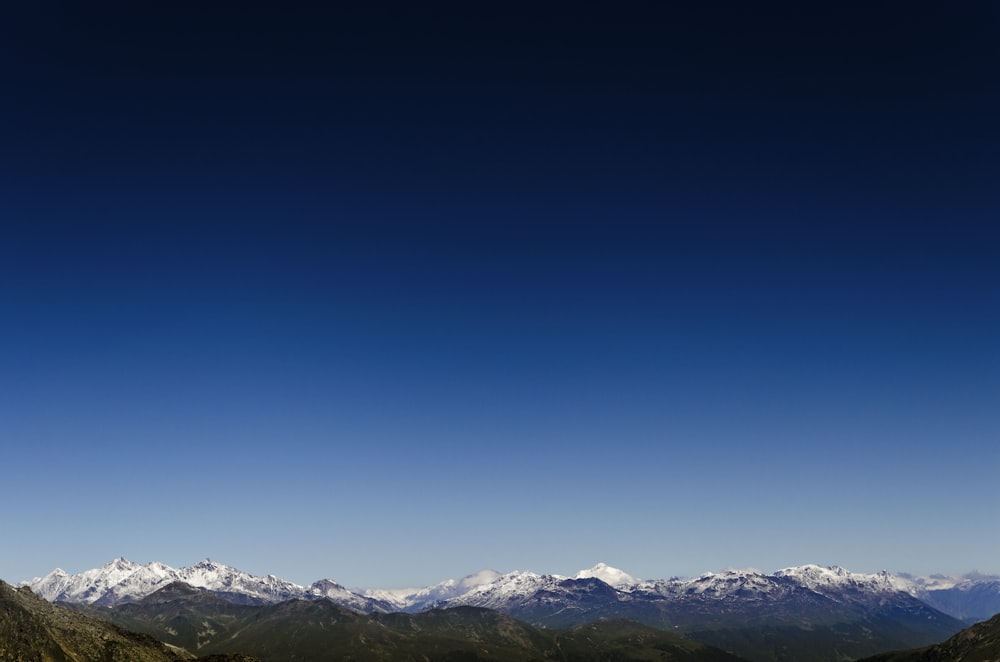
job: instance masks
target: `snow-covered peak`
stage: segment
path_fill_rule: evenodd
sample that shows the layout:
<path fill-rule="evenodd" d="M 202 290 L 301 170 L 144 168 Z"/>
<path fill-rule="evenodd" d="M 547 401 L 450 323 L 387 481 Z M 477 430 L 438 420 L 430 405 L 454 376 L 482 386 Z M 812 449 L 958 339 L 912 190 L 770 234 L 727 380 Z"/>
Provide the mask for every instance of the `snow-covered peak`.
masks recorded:
<path fill-rule="evenodd" d="M 479 585 L 464 593 L 448 600 L 442 604 L 447 607 L 458 606 L 471 606 L 502 610 L 507 604 L 533 594 L 543 589 L 551 589 L 567 578 L 559 575 L 542 575 L 525 571 L 514 571 L 499 576 L 495 581 Z"/>
<path fill-rule="evenodd" d="M 841 583 L 850 578 L 851 573 L 845 569 L 839 566 L 830 566 L 826 567 L 815 564 L 806 564 L 799 566 L 793 566 L 779 570 L 774 574 L 777 576 L 784 576 L 800 578 L 807 578 L 825 583 Z"/>
<path fill-rule="evenodd" d="M 123 558 L 118 558 L 100 567 L 73 575 L 57 569 L 42 578 L 37 578 L 25 583 L 37 594 L 50 601 L 63 601 L 88 604 L 111 605 L 139 600 L 174 581 L 182 581 L 192 586 L 235 595 L 242 595 L 263 602 L 274 602 L 301 596 L 306 592 L 304 588 L 274 577 L 260 578 L 207 559 L 186 568 L 176 569 L 159 562 L 152 562 L 144 566 Z"/>
<path fill-rule="evenodd" d="M 482 593 L 500 591 L 517 591 L 526 586 L 533 586 L 537 584 L 546 577 L 562 577 L 554 576 L 541 575 L 528 571 L 513 571 L 508 573 L 501 575 L 491 582 L 474 586 L 470 592 L 475 593 Z"/>
<path fill-rule="evenodd" d="M 790 578 L 812 590 L 819 592 L 832 589 L 860 589 L 877 592 L 901 590 L 896 579 L 889 573 L 885 571 L 870 574 L 860 573 L 853 573 L 839 566 L 833 566 L 825 567 L 813 564 L 807 564 L 783 569 L 776 572 L 773 576 Z"/>
<path fill-rule="evenodd" d="M 138 570 L 142 568 L 142 566 L 122 557 L 120 557 L 107 563 L 100 568 L 95 570 L 89 571 L 95 575 L 105 578 L 110 582 L 116 582 L 124 579 L 135 573 Z"/>
<path fill-rule="evenodd" d="M 374 612 L 387 612 L 394 611 L 396 606 L 392 602 L 369 596 L 359 594 L 346 588 L 333 580 L 325 579 L 313 583 L 307 590 L 308 597 L 315 599 L 327 599 L 346 607 L 361 612 L 369 613 Z"/>
<path fill-rule="evenodd" d="M 223 573 L 235 570 L 232 568 L 224 564 L 214 561 L 209 558 L 206 558 L 184 569 L 194 573 L 208 574 L 213 573 Z"/>
<path fill-rule="evenodd" d="M 94 603 L 107 605 L 139 598 L 155 590 L 162 584 L 166 576 L 162 569 L 153 565 L 143 566 L 123 558 L 117 558 L 100 567 L 74 575 L 69 574 L 58 568 L 42 578 L 36 578 L 25 584 L 42 597 L 51 601 L 65 601 L 90 604 Z"/>
<path fill-rule="evenodd" d="M 226 565 L 206 559 L 189 567 L 176 571 L 177 579 L 195 587 L 206 589 L 221 593 L 243 596 L 265 602 L 276 602 L 305 596 L 307 592 L 304 587 L 271 575 L 264 577 L 255 576 Z"/>
<path fill-rule="evenodd" d="M 764 572 L 758 569 L 752 568 L 736 569 L 738 568 L 727 568 L 718 572 L 706 572 L 694 579 L 689 581 L 689 583 L 708 585 L 741 580 L 754 580 L 767 576 Z"/>
<path fill-rule="evenodd" d="M 193 587 L 208 590 L 237 603 L 268 604 L 293 599 L 326 599 L 351 609 L 364 612 L 392 611 L 391 604 L 355 593 L 331 580 L 321 580 L 307 588 L 280 578 L 272 574 L 260 577 L 206 558 L 187 567 L 177 569 L 159 562 L 141 565 L 120 557 L 98 568 L 71 575 L 58 568 L 47 575 L 24 583 L 40 596 L 50 601 L 62 601 L 110 606 L 128 602 L 136 602 L 174 582 L 182 582 Z"/>
<path fill-rule="evenodd" d="M 579 579 L 596 578 L 614 587 L 618 587 L 635 585 L 641 583 L 640 580 L 617 568 L 612 567 L 602 562 L 591 568 L 579 571 L 574 578 Z"/>
<path fill-rule="evenodd" d="M 775 600 L 794 592 L 805 590 L 823 595 L 835 601 L 857 602 L 884 596 L 899 590 L 894 581 L 894 577 L 886 572 L 870 574 L 852 573 L 840 567 L 824 567 L 816 565 L 807 565 L 782 569 L 771 574 L 758 569 L 727 569 L 717 573 L 710 572 L 689 580 L 677 579 L 644 583 L 631 590 L 648 591 L 667 597 L 690 596 L 728 600 Z"/>
<path fill-rule="evenodd" d="M 44 581 L 52 581 L 63 578 L 68 577 L 69 573 L 62 569 L 57 567 L 44 577 L 35 577 L 29 582 L 25 582 L 25 584 L 38 583 Z"/>
<path fill-rule="evenodd" d="M 107 570 L 133 570 L 140 566 L 124 557 L 118 557 L 104 564 L 101 568 Z"/>
<path fill-rule="evenodd" d="M 677 580 L 661 583 L 661 592 L 673 594 L 679 593 L 717 598 L 725 598 L 735 595 L 760 595 L 772 593 L 776 588 L 773 580 L 761 571 L 756 569 L 727 569 L 717 573 L 708 572 L 694 579 L 688 580 Z"/>

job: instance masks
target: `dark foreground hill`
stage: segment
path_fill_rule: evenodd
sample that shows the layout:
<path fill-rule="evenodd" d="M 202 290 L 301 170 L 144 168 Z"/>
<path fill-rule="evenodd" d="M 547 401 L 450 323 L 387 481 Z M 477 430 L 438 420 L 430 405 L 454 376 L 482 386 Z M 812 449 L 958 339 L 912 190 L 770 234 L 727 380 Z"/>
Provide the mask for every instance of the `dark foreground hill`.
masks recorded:
<path fill-rule="evenodd" d="M 183 660 L 194 660 L 195 656 L 168 646 L 148 635 L 131 632 L 115 625 L 47 602 L 37 597 L 27 588 L 16 589 L 0 580 L 0 661 L 7 662 L 179 662 Z M 242 662 L 238 657 L 226 656 L 214 662 Z"/>
<path fill-rule="evenodd" d="M 887 653 L 869 658 L 863 662 L 950 662 L 954 661 L 971 662 L 995 662 L 1000 660 L 1000 613 L 989 620 L 967 628 L 943 643 L 920 649 Z"/>
<path fill-rule="evenodd" d="M 0 581 L 0 660 L 37 660 L 41 662 L 79 660 L 106 660 L 110 662 L 172 662 L 190 658 L 170 649 L 150 636 L 132 633 L 108 623 L 48 603 L 35 596 L 28 588 L 16 589 Z"/>
<path fill-rule="evenodd" d="M 636 623 L 608 620 L 566 630 L 539 629 L 497 611 L 473 607 L 432 610 L 415 614 L 358 614 L 327 601 L 292 600 L 269 606 L 236 605 L 202 590 L 175 583 L 136 603 L 113 607 L 75 607 L 201 655 L 238 652 L 251 654 L 266 662 L 356 660 L 524 661 L 583 662 L 602 660 L 671 660 L 675 662 L 738 662 L 740 658 L 674 634 Z"/>

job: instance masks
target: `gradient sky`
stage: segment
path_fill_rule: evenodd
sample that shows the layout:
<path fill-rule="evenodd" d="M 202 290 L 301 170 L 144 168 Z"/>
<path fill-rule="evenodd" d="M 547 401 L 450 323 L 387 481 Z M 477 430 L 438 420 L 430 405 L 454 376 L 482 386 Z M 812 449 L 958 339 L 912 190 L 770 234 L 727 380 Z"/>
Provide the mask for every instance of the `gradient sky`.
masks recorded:
<path fill-rule="evenodd" d="M 637 2 L 612 10 L 494 5 L 275 10 L 264 3 L 45 3 L 1 8 L 0 233 L 0 577 L 15 582 L 62 567 L 75 573 L 119 556 L 183 566 L 205 557 L 305 584 L 327 576 L 354 587 L 428 584 L 485 568 L 567 573 L 604 561 L 651 579 L 748 565 L 769 570 L 802 563 L 838 564 L 855 571 L 1000 572 L 1000 192 L 999 13 L 996 3 L 795 4 L 701 3 L 696 11 Z"/>

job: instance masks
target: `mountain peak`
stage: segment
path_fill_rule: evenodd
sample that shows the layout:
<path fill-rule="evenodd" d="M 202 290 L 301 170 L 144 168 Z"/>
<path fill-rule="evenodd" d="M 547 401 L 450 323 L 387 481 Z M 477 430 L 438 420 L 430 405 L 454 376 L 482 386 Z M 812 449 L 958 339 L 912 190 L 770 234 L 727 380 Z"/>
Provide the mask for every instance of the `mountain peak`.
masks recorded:
<path fill-rule="evenodd" d="M 106 563 L 102 568 L 107 569 L 132 569 L 140 565 L 127 559 L 123 556 L 114 559 Z"/>
<path fill-rule="evenodd" d="M 212 569 L 226 567 L 225 565 L 214 561 L 207 557 L 190 566 L 193 568 L 201 568 Z"/>
<path fill-rule="evenodd" d="M 896 577 L 887 571 L 869 574 L 851 572 L 839 566 L 821 566 L 813 564 L 807 564 L 783 569 L 776 572 L 773 576 L 793 579 L 812 590 L 820 590 L 836 587 L 840 588 L 847 587 L 859 588 L 863 586 L 866 590 L 879 592 L 903 590 L 911 583 Z"/>
<path fill-rule="evenodd" d="M 574 578 L 579 579 L 596 578 L 612 586 L 618 586 L 633 585 L 641 583 L 640 580 L 619 569 L 599 561 L 596 565 L 589 569 L 579 571 Z"/>
<path fill-rule="evenodd" d="M 335 580 L 329 579 L 321 579 L 313 583 L 309 588 L 317 588 L 319 589 L 335 587 L 340 588 L 344 588 L 340 583 Z M 268 575 L 269 578 L 275 577 L 272 575 Z"/>
<path fill-rule="evenodd" d="M 98 568 L 71 575 L 58 567 L 46 576 L 21 583 L 46 600 L 109 606 L 138 601 L 178 580 L 236 604 L 272 604 L 294 599 L 325 600 L 362 613 L 398 611 L 415 612 L 433 607 L 465 605 L 496 608 L 542 592 L 547 596 L 575 591 L 592 596 L 595 590 L 613 589 L 623 601 L 642 600 L 653 594 L 672 599 L 678 596 L 719 599 L 735 596 L 779 596 L 802 589 L 841 601 L 854 602 L 884 598 L 900 590 L 922 601 L 933 594 L 949 598 L 943 591 L 960 592 L 983 603 L 969 614 L 985 614 L 1000 601 L 1000 582 L 953 578 L 933 579 L 893 575 L 885 571 L 869 574 L 853 573 L 839 566 L 800 565 L 769 573 L 755 569 L 728 569 L 690 579 L 642 580 L 604 562 L 579 572 L 571 579 L 588 581 L 565 582 L 568 577 L 516 571 L 501 574 L 490 569 L 422 588 L 352 590 L 331 579 L 321 579 L 306 588 L 272 575 L 256 576 L 207 558 L 179 570 L 156 561 L 141 566 L 121 556 Z M 931 606 L 948 607 L 943 601 Z M 608 586 L 595 586 L 598 581 Z"/>

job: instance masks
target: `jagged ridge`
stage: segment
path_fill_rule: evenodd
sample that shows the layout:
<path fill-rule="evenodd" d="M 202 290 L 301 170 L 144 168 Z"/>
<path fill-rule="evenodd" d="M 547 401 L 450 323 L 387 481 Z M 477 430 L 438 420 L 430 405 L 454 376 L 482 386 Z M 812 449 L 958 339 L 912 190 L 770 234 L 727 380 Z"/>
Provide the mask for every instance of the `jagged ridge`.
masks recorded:
<path fill-rule="evenodd" d="M 22 583 L 48 601 L 111 606 L 137 601 L 174 582 L 182 582 L 190 586 L 206 589 L 235 603 L 256 605 L 273 604 L 292 599 L 326 599 L 356 611 L 368 613 L 393 611 L 395 607 L 391 603 L 351 591 L 332 580 L 322 579 L 307 588 L 269 574 L 265 577 L 254 576 L 221 563 L 206 559 L 185 568 L 176 569 L 158 562 L 142 565 L 120 557 L 99 568 L 72 575 L 58 568 L 45 576 Z"/>

